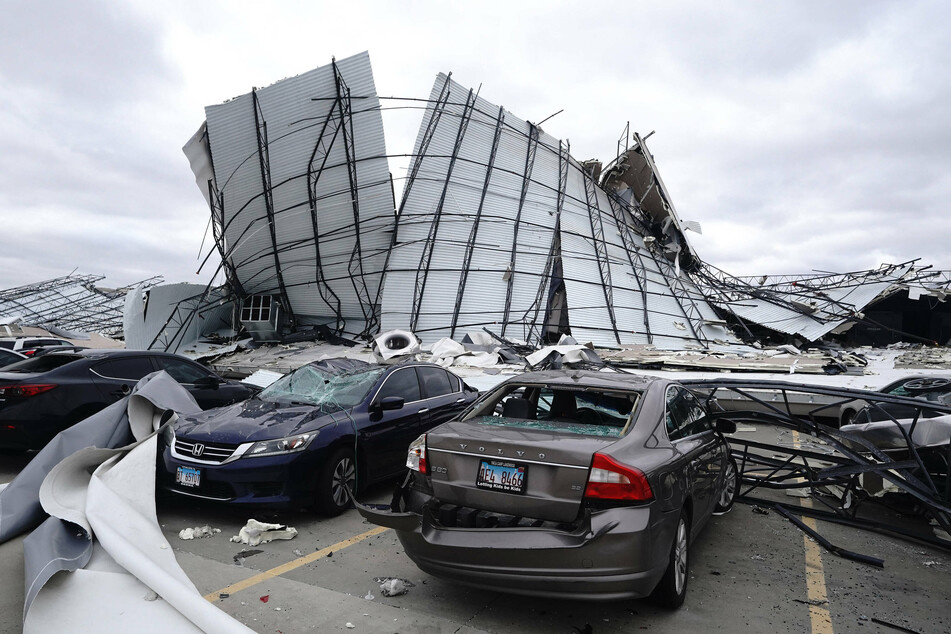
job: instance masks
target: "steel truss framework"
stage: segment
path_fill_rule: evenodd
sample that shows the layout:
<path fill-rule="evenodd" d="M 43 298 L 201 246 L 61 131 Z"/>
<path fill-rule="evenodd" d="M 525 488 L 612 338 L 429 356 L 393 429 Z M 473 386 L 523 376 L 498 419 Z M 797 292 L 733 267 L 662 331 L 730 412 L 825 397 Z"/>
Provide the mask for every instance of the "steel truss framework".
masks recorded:
<path fill-rule="evenodd" d="M 886 523 L 862 511 L 870 504 L 889 505 L 888 497 L 874 497 L 863 485 L 863 475 L 874 474 L 895 486 L 925 518 L 932 520 L 944 530 L 951 532 L 951 443 L 925 447 L 913 442 L 917 429 L 927 417 L 951 415 L 951 405 L 923 399 L 896 396 L 875 392 L 767 381 L 725 380 L 684 380 L 683 384 L 705 398 L 718 413 L 714 417 L 726 417 L 735 422 L 774 426 L 780 432 L 796 432 L 799 437 L 773 443 L 746 439 L 738 433 L 728 439 L 742 476 L 741 496 L 749 501 L 782 506 L 775 498 L 757 498 L 754 493 L 805 488 L 809 496 L 827 509 L 823 517 L 875 530 L 886 530 L 924 540 L 950 550 L 951 542 L 934 538 L 927 529 L 909 532 L 908 526 L 896 522 Z M 894 432 L 890 435 L 899 440 L 884 450 L 860 433 L 842 431 L 830 424 L 830 420 L 838 420 L 840 406 L 864 400 L 873 419 Z M 902 418 L 894 417 L 895 406 L 901 408 Z"/>
<path fill-rule="evenodd" d="M 127 287 L 112 289 L 100 288 L 96 284 L 103 280 L 105 276 L 75 274 L 0 291 L 0 316 L 10 317 L 19 316 L 22 324 L 78 332 L 96 332 L 112 337 L 121 337 L 123 333 L 123 309 L 126 293 L 137 286 L 148 288 L 163 282 L 161 277 L 152 277 Z"/>

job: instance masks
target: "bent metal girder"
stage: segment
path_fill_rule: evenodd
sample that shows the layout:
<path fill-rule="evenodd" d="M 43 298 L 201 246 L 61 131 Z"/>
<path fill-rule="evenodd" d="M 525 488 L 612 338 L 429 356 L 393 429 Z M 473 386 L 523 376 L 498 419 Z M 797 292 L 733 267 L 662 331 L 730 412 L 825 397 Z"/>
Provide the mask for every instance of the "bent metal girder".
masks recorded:
<path fill-rule="evenodd" d="M 522 215 L 534 165 L 539 139 L 539 128 L 529 122 L 530 130 L 529 134 L 521 188 L 518 206 L 514 222 L 512 244 L 508 266 L 508 275 L 501 331 L 503 337 L 510 319 L 510 315 L 516 271 L 516 260 L 518 249 L 518 236 Z"/>
<path fill-rule="evenodd" d="M 469 237 L 467 242 L 460 274 L 460 278 L 451 323 L 450 337 L 454 338 L 465 292 L 476 243 L 479 228 L 485 205 L 486 197 L 492 176 L 504 122 L 504 108 L 499 107 L 493 134 L 493 139 L 486 168 L 486 172 L 480 195 L 479 204 L 474 215 Z"/>
<path fill-rule="evenodd" d="M 648 344 L 653 343 L 653 336 L 650 326 L 647 286 L 648 282 L 646 269 L 644 265 L 640 251 L 634 242 L 630 225 L 624 217 L 624 204 L 615 194 L 611 194 L 608 198 L 610 208 L 619 229 L 619 233 L 630 265 L 634 272 L 634 278 L 642 299 L 643 321 Z"/>
<path fill-rule="evenodd" d="M 559 180 L 558 191 L 556 197 L 556 204 L 554 229 L 544 269 L 541 276 L 534 303 L 534 316 L 531 322 L 528 340 L 541 346 L 544 342 L 544 334 L 548 326 L 549 309 L 548 304 L 545 300 L 545 291 L 551 287 L 551 277 L 555 262 L 560 256 L 561 220 L 567 187 L 568 168 L 570 161 L 570 143 L 563 143 L 559 141 Z M 539 324 L 539 313 L 544 310 L 544 323 Z"/>
<path fill-rule="evenodd" d="M 308 178 L 307 195 L 314 240 L 315 258 L 315 278 L 317 282 L 318 291 L 322 300 L 335 315 L 335 333 L 339 335 L 343 331 L 344 323 L 339 296 L 333 291 L 325 277 L 321 255 L 317 200 L 317 187 L 329 159 L 331 150 L 339 134 L 341 126 L 339 120 L 334 117 L 338 96 L 328 110 L 327 115 L 323 123 L 308 164 L 307 172 Z M 327 138 L 329 126 L 333 126 L 333 133 L 328 143 Z"/>
<path fill-rule="evenodd" d="M 860 390 L 769 381 L 751 381 L 739 379 L 709 380 L 682 380 L 688 388 L 706 396 L 709 403 L 715 402 L 722 411 L 714 415 L 736 421 L 767 424 L 804 434 L 799 442 L 776 444 L 745 440 L 734 435 L 729 440 L 743 476 L 744 497 L 757 489 L 808 489 L 814 499 L 828 506 L 837 514 L 854 519 L 860 503 L 869 498 L 861 487 L 859 476 L 865 473 L 874 473 L 917 500 L 944 530 L 951 532 L 951 474 L 947 468 L 951 458 L 951 443 L 934 447 L 920 447 L 913 440 L 916 429 L 928 417 L 951 415 L 951 406 L 938 402 Z M 894 425 L 894 437 L 903 439 L 902 445 L 882 449 L 860 434 L 842 431 L 824 423 L 830 418 L 837 418 L 841 406 L 854 401 L 863 401 L 882 423 Z M 910 415 L 898 419 L 888 410 L 897 406 Z"/>
<path fill-rule="evenodd" d="M 346 84 L 334 59 L 332 63 L 334 75 L 336 98 L 335 103 L 339 118 L 339 130 L 342 132 L 350 192 L 351 207 L 353 216 L 354 244 L 348 268 L 351 284 L 358 298 L 365 325 L 362 335 L 367 336 L 376 330 L 377 322 L 377 312 L 371 306 L 370 293 L 367 286 L 363 264 L 363 257 L 360 234 L 360 211 L 357 175 L 355 139 L 353 127 L 353 115 L 350 89 Z"/>
<path fill-rule="evenodd" d="M 296 320 L 285 283 L 277 240 L 269 155 L 267 135 L 267 123 L 263 118 L 256 89 L 251 92 L 257 146 L 267 224 L 269 231 L 276 276 L 282 301 L 287 311 L 292 329 L 296 323 Z"/>
<path fill-rule="evenodd" d="M 424 245 L 415 281 L 412 310 L 410 318 L 410 331 L 416 331 L 434 248 L 452 175 L 472 113 L 477 96 L 470 88 L 460 120 L 453 151 L 449 161 L 441 192 L 436 208 L 433 213 L 433 219 L 427 239 Z"/>
<path fill-rule="evenodd" d="M 396 221 L 384 262 L 383 271 L 389 270 L 391 257 L 394 249 L 398 243 L 399 225 L 406 205 L 421 167 L 424 158 L 427 154 L 429 146 L 443 113 L 447 106 L 450 95 L 449 85 L 452 73 L 449 73 L 446 77 L 437 99 L 427 107 L 431 112 L 424 132 L 420 141 L 418 150 L 412 158 L 410 170 L 405 181 L 400 204 L 396 214 Z M 383 293 L 383 284 L 378 288 L 376 305 L 380 305 Z"/>
<path fill-rule="evenodd" d="M 605 243 L 603 223 L 601 217 L 601 211 L 598 206 L 593 175 L 585 168 L 582 172 L 586 197 L 586 204 L 592 235 L 592 242 L 594 253 L 598 266 L 601 280 L 601 284 L 605 299 L 605 305 L 616 341 L 620 345 L 621 339 L 618 330 L 614 307 L 613 290 L 610 263 L 607 252 L 607 247 Z"/>

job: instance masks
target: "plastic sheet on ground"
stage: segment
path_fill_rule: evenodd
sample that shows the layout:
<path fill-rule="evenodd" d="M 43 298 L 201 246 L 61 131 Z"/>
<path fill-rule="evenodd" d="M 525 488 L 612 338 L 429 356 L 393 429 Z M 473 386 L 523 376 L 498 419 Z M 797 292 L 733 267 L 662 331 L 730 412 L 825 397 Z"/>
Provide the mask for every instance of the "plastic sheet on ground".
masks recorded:
<path fill-rule="evenodd" d="M 40 524 L 23 542 L 25 577 L 24 632 L 92 632 L 132 630 L 139 632 L 195 631 L 216 632 L 251 631 L 204 599 L 179 566 L 156 518 L 154 495 L 157 441 L 156 432 L 176 418 L 175 412 L 194 413 L 200 410 L 189 393 L 163 371 L 142 378 L 130 396 L 57 436 L 0 495 L 0 539 L 7 540 Z"/>

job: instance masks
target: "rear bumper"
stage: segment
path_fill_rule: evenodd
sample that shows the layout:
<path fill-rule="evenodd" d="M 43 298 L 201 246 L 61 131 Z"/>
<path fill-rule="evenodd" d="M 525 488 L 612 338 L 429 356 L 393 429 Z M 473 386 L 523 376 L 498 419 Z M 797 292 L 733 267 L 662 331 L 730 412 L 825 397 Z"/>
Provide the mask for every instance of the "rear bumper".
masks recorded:
<path fill-rule="evenodd" d="M 543 527 L 481 528 L 443 528 L 425 506 L 421 513 L 399 513 L 358 504 L 358 511 L 371 522 L 395 529 L 407 554 L 420 569 L 435 576 L 486 589 L 543 597 L 608 601 L 644 597 L 652 592 L 665 570 L 673 531 L 665 526 L 678 521 L 655 510 L 652 505 L 593 511 L 579 527 L 569 531 Z"/>

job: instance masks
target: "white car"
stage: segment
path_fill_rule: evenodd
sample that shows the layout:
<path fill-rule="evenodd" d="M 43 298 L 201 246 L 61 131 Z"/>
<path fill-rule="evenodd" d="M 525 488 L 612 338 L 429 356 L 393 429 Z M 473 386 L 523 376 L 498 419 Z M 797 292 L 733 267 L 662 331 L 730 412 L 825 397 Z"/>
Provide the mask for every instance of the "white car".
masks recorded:
<path fill-rule="evenodd" d="M 923 398 L 927 400 L 938 400 L 945 394 L 951 392 L 951 378 L 944 376 L 909 376 L 893 382 L 876 391 L 886 394 L 898 396 Z M 857 413 L 870 406 L 868 401 L 857 399 L 841 404 L 839 415 L 839 427 L 853 423 Z"/>
<path fill-rule="evenodd" d="M 51 337 L 22 337 L 4 337 L 0 338 L 0 348 L 4 348 L 18 352 L 27 356 L 32 356 L 37 348 L 45 348 L 55 346 L 66 346 L 75 347 L 74 343 L 63 339 Z"/>

